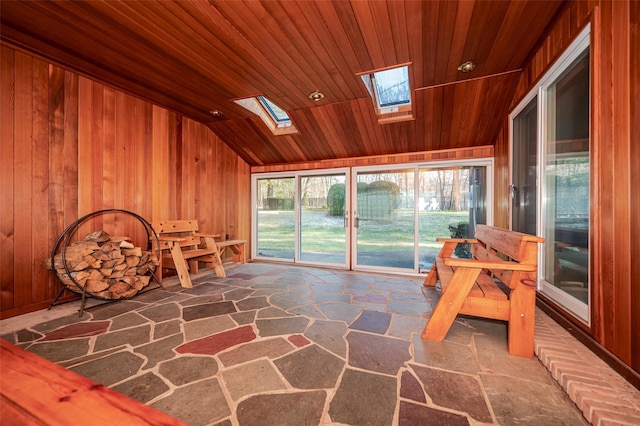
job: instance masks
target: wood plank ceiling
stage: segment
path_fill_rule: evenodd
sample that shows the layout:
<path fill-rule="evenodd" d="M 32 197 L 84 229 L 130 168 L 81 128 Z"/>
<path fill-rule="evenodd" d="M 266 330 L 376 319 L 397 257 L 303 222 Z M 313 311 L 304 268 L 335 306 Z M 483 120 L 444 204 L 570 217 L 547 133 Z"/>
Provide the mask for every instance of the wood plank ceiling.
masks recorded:
<path fill-rule="evenodd" d="M 521 0 L 473 1 L 356 0 L 350 1 L 203 1 L 70 1 L 1 1 L 1 40 L 204 123 L 252 166 L 478 146 L 493 143 L 506 115 L 521 67 L 564 3 L 560 1 Z M 372 102 L 357 73 L 396 65 L 409 62 L 414 95 L 414 120 L 391 124 L 378 124 Z M 234 99 L 263 94 L 288 111 L 299 133 L 275 137 L 258 118 L 234 103 Z M 467 59 L 477 63 L 476 69 L 466 75 L 456 68 Z M 318 90 L 326 95 L 319 103 L 308 99 L 308 93 Z M 224 113 L 219 119 L 210 115 L 211 109 Z"/>

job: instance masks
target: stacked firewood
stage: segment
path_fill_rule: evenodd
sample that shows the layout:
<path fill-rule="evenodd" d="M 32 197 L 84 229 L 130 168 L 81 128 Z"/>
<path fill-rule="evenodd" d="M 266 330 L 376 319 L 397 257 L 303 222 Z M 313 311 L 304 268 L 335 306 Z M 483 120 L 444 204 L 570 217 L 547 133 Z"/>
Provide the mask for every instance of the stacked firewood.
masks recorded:
<path fill-rule="evenodd" d="M 103 299 L 119 299 L 132 297 L 150 283 L 152 275 L 159 263 L 155 255 L 148 251 L 144 251 L 130 243 L 128 237 L 114 237 L 103 231 L 97 231 L 87 235 L 83 240 L 71 243 L 65 248 L 65 259 L 70 275 L 65 270 L 61 252 L 54 257 L 54 266 L 58 276 L 67 288 L 75 292 L 82 293 L 85 288 L 88 295 Z M 47 263 L 50 269 L 50 258 Z M 75 284 L 71 277 L 77 282 Z"/>

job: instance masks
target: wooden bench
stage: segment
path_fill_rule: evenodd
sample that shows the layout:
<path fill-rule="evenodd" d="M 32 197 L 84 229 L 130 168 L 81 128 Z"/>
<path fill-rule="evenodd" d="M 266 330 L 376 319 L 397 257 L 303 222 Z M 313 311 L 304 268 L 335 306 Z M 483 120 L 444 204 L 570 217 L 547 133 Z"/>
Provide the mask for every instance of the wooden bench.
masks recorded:
<path fill-rule="evenodd" d="M 215 242 L 220 252 L 220 255 L 223 261 L 225 259 L 224 254 L 224 250 L 229 249 L 232 253 L 232 261 L 235 263 L 246 263 L 245 247 L 247 240 L 230 240 L 220 241 L 216 240 Z"/>
<path fill-rule="evenodd" d="M 184 423 L 150 407 L 51 362 L 32 353 L 26 351 L 0 338 L 0 415 L 2 424 L 29 425 L 75 425 L 79 424 L 94 425 L 186 425 Z"/>
<path fill-rule="evenodd" d="M 477 225 L 475 239 L 437 238 L 444 244 L 424 282 L 424 286 L 435 286 L 437 281 L 441 283 L 442 295 L 422 334 L 422 338 L 439 341 L 443 340 L 457 315 L 462 314 L 494 319 L 508 321 L 508 354 L 532 358 L 534 351 L 534 335 L 537 257 L 538 243 L 542 243 L 545 239 L 534 236 L 485 225 Z M 451 258 L 457 245 L 464 243 L 471 244 L 472 259 Z"/>
<path fill-rule="evenodd" d="M 189 273 L 199 273 L 199 263 L 202 262 L 210 265 L 218 277 L 226 277 L 219 250 L 214 239 L 220 235 L 199 233 L 198 222 L 194 220 L 170 220 L 153 222 L 150 224 L 158 235 L 160 254 L 160 264 L 157 270 L 158 279 L 161 283 L 164 269 L 175 269 L 179 278 L 182 287 L 191 288 L 192 284 Z"/>

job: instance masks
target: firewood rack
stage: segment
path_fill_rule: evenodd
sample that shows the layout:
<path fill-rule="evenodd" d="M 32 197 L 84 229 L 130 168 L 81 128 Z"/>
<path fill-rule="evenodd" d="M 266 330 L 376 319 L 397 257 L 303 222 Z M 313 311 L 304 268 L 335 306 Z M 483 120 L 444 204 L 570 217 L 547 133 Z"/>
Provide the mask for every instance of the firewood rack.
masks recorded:
<path fill-rule="evenodd" d="M 72 275 L 66 260 L 66 249 L 71 238 L 82 224 L 88 220 L 101 215 L 115 213 L 119 213 L 132 216 L 140 222 L 143 226 L 147 235 L 147 250 L 153 250 L 153 246 L 159 247 L 159 239 L 157 234 L 149 222 L 138 214 L 127 210 L 117 209 L 105 209 L 92 212 L 78 219 L 65 228 L 65 229 L 58 237 L 52 249 L 51 256 L 51 263 L 53 272 L 55 273 L 55 256 L 61 246 L 61 259 L 65 271 L 74 285 L 78 288 L 81 295 L 81 304 L 78 316 L 82 317 L 86 303 L 87 296 L 86 285 L 82 287 Z M 47 310 L 52 309 L 67 288 L 62 282 L 62 287 Z M 154 281 L 160 285 L 162 285 L 152 270 L 151 275 Z M 160 253 L 158 249 L 156 249 L 156 255 L 159 260 Z M 152 244 L 152 235 L 157 244 Z M 100 299 L 107 300 L 107 299 L 91 296 Z"/>

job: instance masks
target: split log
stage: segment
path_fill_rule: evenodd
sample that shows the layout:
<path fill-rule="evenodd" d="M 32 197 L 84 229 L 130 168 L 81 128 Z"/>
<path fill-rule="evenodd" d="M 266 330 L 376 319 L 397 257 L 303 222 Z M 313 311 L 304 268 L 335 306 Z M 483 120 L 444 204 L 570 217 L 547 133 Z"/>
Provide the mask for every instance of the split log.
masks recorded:
<path fill-rule="evenodd" d="M 113 237 L 104 231 L 96 231 L 87 235 L 83 240 L 71 243 L 65 250 L 65 258 L 70 274 L 66 273 L 62 258 L 62 253 L 58 253 L 54 258 L 53 268 L 61 281 L 66 287 L 75 292 L 80 293 L 85 289 L 88 295 L 104 299 L 119 299 L 132 297 L 150 283 L 151 279 L 150 273 L 154 271 L 159 263 L 155 255 L 131 244 L 128 237 Z M 47 267 L 52 270 L 51 262 L 48 258 Z"/>

